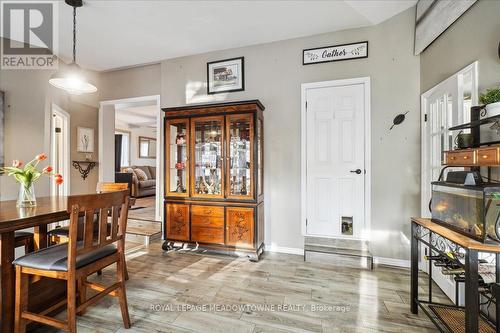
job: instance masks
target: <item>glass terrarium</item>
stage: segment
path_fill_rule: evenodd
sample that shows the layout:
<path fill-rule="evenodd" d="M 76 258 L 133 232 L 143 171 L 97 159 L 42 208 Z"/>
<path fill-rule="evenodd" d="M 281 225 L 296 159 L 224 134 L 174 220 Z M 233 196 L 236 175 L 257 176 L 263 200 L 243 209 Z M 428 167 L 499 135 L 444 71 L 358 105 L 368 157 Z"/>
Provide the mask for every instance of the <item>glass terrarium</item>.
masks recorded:
<path fill-rule="evenodd" d="M 489 238 L 500 243 L 500 184 L 484 184 L 477 186 L 469 186 L 444 182 L 432 182 L 432 201 L 431 205 L 433 221 L 439 223 L 477 240 L 485 243 Z"/>

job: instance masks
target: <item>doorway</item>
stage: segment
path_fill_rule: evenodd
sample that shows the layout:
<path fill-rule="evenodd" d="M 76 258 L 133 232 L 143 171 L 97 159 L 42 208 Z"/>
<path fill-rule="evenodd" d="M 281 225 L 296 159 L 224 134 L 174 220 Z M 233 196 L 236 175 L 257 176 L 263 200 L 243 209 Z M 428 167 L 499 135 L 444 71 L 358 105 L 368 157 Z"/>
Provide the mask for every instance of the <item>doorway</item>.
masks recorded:
<path fill-rule="evenodd" d="M 70 115 L 65 111 L 55 104 L 52 104 L 50 118 L 50 152 L 51 164 L 55 173 L 59 173 L 65 175 L 65 180 L 61 185 L 57 185 L 53 182 L 50 182 L 50 190 L 51 196 L 68 196 L 70 193 L 70 168 L 71 159 L 70 144 Z"/>
<path fill-rule="evenodd" d="M 336 238 L 367 239 L 369 227 L 370 197 L 370 172 L 369 168 L 370 154 L 370 78 L 357 78 L 351 79 L 302 84 L 302 189 L 302 228 L 304 236 L 310 236 Z"/>
<path fill-rule="evenodd" d="M 142 169 L 146 174 L 145 184 L 137 185 L 133 195 L 140 197 L 136 205 L 142 209 L 149 207 L 150 203 L 154 221 L 162 221 L 163 181 L 163 143 L 162 139 L 163 127 L 163 117 L 160 105 L 160 96 L 156 95 L 116 100 L 104 101 L 100 103 L 99 116 L 99 181 L 114 182 L 117 163 L 121 172 L 125 167 L 133 167 L 133 169 Z M 147 149 L 152 155 L 144 156 L 139 149 L 143 144 L 144 138 L 149 139 L 151 149 Z M 120 137 L 119 161 L 117 161 L 117 149 L 115 149 L 117 137 Z M 133 213 L 140 214 L 138 210 Z"/>

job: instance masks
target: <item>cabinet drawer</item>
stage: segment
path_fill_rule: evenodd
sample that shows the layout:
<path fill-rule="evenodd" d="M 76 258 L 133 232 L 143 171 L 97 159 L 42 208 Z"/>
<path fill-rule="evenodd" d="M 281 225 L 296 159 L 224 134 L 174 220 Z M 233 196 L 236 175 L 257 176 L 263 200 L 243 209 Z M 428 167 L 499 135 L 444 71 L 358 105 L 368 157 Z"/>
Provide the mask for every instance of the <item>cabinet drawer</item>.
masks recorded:
<path fill-rule="evenodd" d="M 448 151 L 450 152 L 446 152 L 446 157 L 445 161 L 447 165 L 462 165 L 460 166 L 469 165 L 474 165 L 476 162 L 476 151 Z"/>
<path fill-rule="evenodd" d="M 201 216 L 215 218 L 224 218 L 224 207 L 206 206 L 196 205 L 192 205 L 191 209 L 193 217 L 194 216 Z"/>
<path fill-rule="evenodd" d="M 192 226 L 207 227 L 219 228 L 223 228 L 224 226 L 224 217 L 214 217 L 208 216 L 192 215 L 191 220 L 191 222 Z"/>
<path fill-rule="evenodd" d="M 219 228 L 203 227 L 194 225 L 192 226 L 191 235 L 192 241 L 203 243 L 207 243 L 224 244 L 224 228 Z"/>
<path fill-rule="evenodd" d="M 497 148 L 490 148 L 486 149 L 482 149 L 478 150 L 477 164 L 481 165 L 485 165 L 498 164 L 498 162 L 499 158 Z"/>

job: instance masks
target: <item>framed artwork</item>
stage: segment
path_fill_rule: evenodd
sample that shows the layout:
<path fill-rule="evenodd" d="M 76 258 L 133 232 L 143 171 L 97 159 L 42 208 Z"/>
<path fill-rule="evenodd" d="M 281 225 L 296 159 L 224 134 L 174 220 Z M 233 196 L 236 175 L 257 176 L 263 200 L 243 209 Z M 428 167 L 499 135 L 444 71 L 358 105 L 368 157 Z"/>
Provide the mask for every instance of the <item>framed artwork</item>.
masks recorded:
<path fill-rule="evenodd" d="M 443 1 L 445 0 L 418 0 L 416 7 L 415 40 L 414 43 L 414 54 L 417 55 L 423 51 L 437 38 L 444 32 L 478 0 Z"/>
<path fill-rule="evenodd" d="M 90 153 L 94 152 L 94 128 L 77 127 L 77 152 Z"/>
<path fill-rule="evenodd" d="M 5 111 L 4 104 L 5 96 L 4 92 L 0 91 L 0 167 L 4 167 L 5 166 L 4 153 L 4 127 Z"/>
<path fill-rule="evenodd" d="M 329 62 L 364 58 L 368 58 L 368 41 L 359 42 L 324 47 L 307 49 L 303 50 L 303 65 L 308 65 L 312 64 Z"/>
<path fill-rule="evenodd" d="M 212 94 L 228 92 L 244 91 L 244 57 L 235 58 L 217 61 L 207 63 L 207 93 Z"/>

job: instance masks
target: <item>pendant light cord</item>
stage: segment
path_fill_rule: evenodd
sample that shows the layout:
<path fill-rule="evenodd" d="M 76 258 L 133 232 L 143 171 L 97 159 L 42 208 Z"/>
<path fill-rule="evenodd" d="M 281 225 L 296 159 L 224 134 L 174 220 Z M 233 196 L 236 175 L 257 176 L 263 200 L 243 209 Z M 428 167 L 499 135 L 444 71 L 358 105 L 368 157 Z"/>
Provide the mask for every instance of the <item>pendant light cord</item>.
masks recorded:
<path fill-rule="evenodd" d="M 73 7 L 73 63 L 76 63 L 76 7 Z"/>

